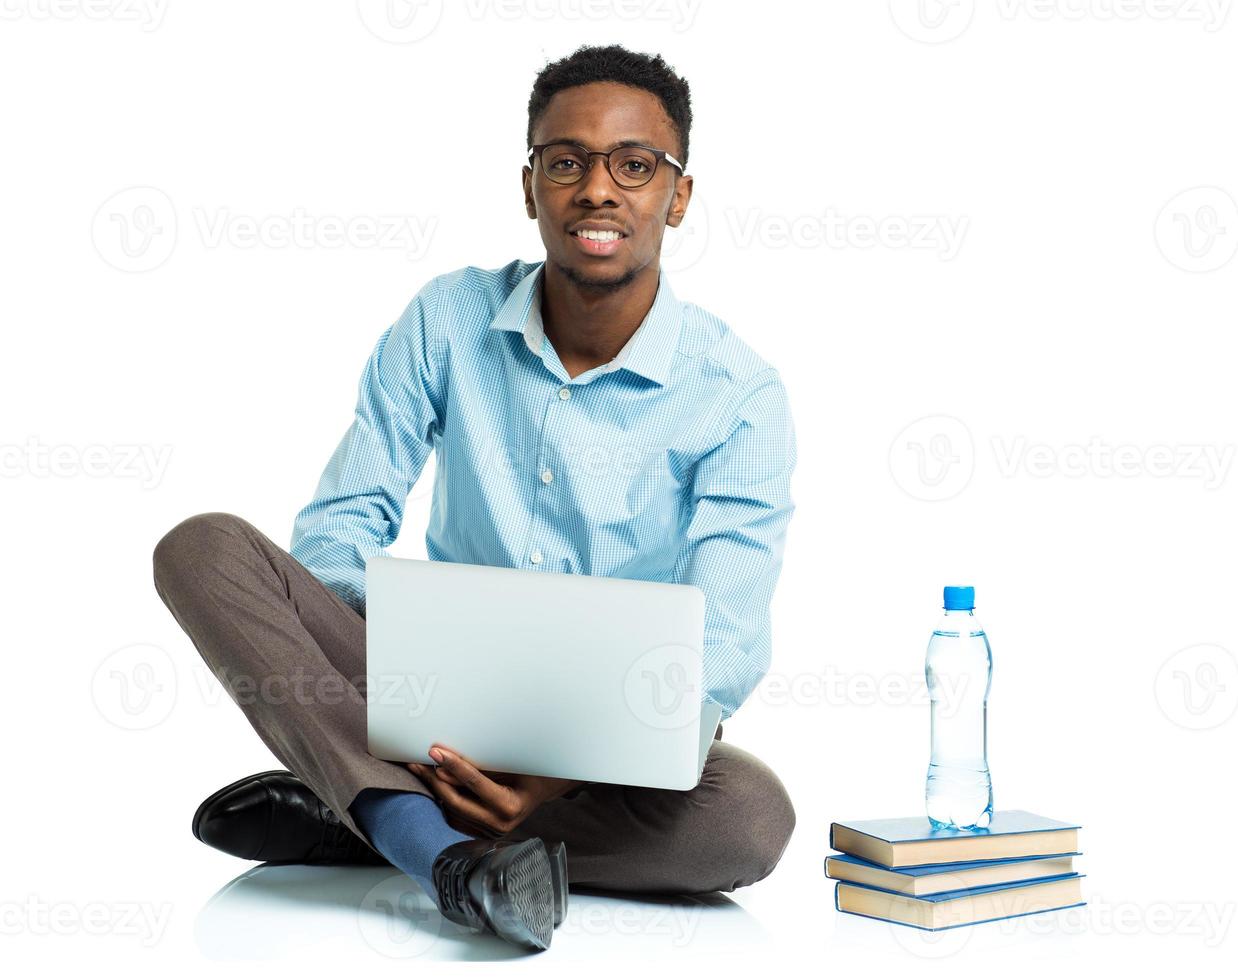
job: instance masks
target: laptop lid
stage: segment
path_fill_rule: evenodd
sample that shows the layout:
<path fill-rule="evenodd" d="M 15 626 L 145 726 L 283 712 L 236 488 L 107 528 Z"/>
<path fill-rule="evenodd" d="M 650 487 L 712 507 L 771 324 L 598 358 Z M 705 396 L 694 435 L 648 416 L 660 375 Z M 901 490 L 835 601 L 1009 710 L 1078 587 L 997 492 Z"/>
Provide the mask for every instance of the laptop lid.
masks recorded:
<path fill-rule="evenodd" d="M 381 556 L 367 560 L 367 707 L 369 752 L 386 760 L 433 762 L 426 753 L 436 740 L 456 750 L 483 769 L 672 789 L 695 787 L 722 709 L 711 701 L 702 709 L 703 594 L 697 586 Z"/>

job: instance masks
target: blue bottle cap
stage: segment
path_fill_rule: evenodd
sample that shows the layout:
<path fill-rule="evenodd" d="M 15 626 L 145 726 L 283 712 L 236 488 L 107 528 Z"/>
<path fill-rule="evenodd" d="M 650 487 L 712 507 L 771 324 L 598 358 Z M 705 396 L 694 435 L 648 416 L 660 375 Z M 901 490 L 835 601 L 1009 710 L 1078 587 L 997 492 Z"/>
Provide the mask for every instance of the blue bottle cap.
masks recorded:
<path fill-rule="evenodd" d="M 944 591 L 944 609 L 949 610 L 973 610 L 975 606 L 974 597 L 975 591 L 973 586 L 945 586 Z"/>

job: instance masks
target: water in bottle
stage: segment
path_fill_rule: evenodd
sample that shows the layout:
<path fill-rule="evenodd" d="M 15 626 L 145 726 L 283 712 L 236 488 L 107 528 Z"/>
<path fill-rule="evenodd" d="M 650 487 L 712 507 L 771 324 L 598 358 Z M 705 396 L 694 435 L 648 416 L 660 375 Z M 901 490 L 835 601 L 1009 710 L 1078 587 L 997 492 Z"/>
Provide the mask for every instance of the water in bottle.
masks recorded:
<path fill-rule="evenodd" d="M 991 651 L 988 640 L 974 614 L 974 587 L 948 586 L 944 590 L 944 615 L 933 633 L 927 649 L 925 672 L 931 704 L 931 754 L 926 786 L 927 813 L 934 828 L 978 829 L 988 827 L 993 811 L 991 781 L 987 761 L 987 701 L 991 679 Z"/>

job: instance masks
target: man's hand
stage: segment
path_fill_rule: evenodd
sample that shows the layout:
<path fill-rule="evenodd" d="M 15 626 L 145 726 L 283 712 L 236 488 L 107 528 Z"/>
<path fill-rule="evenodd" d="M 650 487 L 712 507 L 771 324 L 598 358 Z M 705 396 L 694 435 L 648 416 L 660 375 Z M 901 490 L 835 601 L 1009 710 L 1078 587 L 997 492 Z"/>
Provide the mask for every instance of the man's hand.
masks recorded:
<path fill-rule="evenodd" d="M 484 771 L 456 752 L 435 744 L 428 754 L 439 763 L 437 767 L 419 763 L 407 763 L 408 767 L 435 795 L 446 812 L 449 825 L 461 832 L 476 836 L 495 837 L 505 834 L 517 827 L 542 803 L 560 796 L 583 783 L 583 781 L 541 776 Z"/>

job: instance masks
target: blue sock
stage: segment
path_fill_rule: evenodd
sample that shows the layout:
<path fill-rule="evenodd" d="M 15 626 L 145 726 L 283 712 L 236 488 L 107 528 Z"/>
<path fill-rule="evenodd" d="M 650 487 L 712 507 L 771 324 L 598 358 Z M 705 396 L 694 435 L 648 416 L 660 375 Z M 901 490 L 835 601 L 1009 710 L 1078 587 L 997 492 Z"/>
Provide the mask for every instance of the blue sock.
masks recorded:
<path fill-rule="evenodd" d="M 350 808 L 350 812 L 376 849 L 394 865 L 416 880 L 437 907 L 438 901 L 432 878 L 432 862 L 442 850 L 454 843 L 473 838 L 450 828 L 437 800 L 416 792 L 367 788 L 358 794 Z"/>

